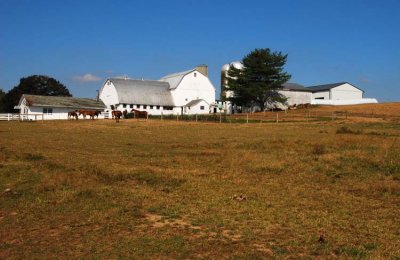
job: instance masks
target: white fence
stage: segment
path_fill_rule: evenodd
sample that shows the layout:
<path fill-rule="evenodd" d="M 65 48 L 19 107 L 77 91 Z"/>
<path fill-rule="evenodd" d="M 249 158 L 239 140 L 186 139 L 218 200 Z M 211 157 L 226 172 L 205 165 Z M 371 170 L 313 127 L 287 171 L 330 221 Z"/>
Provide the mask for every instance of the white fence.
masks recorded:
<path fill-rule="evenodd" d="M 26 114 L 12 113 L 8 113 L 6 114 L 0 114 L 0 121 L 31 121 L 44 120 L 44 115 L 42 114 Z"/>
<path fill-rule="evenodd" d="M 9 113 L 2 113 L 4 114 L 0 114 L 0 121 L 28 121 L 49 120 L 66 120 L 68 119 L 67 115 L 62 115 L 56 116 L 52 115 L 40 114 L 29 114 Z M 98 117 L 98 119 L 109 119 L 110 117 L 108 112 L 102 112 Z M 87 115 L 86 119 L 90 119 L 89 115 L 88 117 Z M 82 116 L 80 116 L 79 119 L 82 120 Z M 69 119 L 73 119 L 75 118 L 71 118 Z"/>
<path fill-rule="evenodd" d="M 313 99 L 311 102 L 311 104 L 316 105 L 348 105 L 367 104 L 371 104 L 378 103 L 378 101 L 376 99 L 372 98 L 365 98 L 361 99 L 343 100 L 327 100 Z"/>

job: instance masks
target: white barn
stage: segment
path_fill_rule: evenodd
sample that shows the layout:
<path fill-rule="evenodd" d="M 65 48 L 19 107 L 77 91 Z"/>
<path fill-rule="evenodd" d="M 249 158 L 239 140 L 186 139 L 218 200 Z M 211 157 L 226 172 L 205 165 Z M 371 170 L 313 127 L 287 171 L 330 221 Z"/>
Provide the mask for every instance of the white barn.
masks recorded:
<path fill-rule="evenodd" d="M 15 108 L 20 110 L 20 115 L 22 119 L 33 120 L 41 120 L 39 119 L 49 120 L 68 119 L 68 113 L 77 110 L 90 110 L 103 111 L 106 107 L 102 101 L 93 99 L 85 98 L 64 97 L 58 96 L 49 96 L 33 95 L 23 94 L 20 99 L 19 103 Z"/>
<path fill-rule="evenodd" d="M 354 104 L 373 103 L 377 103 L 377 99 L 369 99 L 363 98 L 364 92 L 363 90 L 347 82 L 341 82 L 339 83 L 327 84 L 308 87 L 312 92 L 312 104 L 329 105 L 347 105 Z"/>
<path fill-rule="evenodd" d="M 203 65 L 190 70 L 165 76 L 159 80 L 137 80 L 125 78 L 110 78 L 106 80 L 99 93 L 99 97 L 110 110 L 114 108 L 121 111 L 127 110 L 129 112 L 133 109 L 147 111 L 150 115 L 185 114 L 206 114 L 210 113 L 211 106 L 215 103 L 215 89 L 208 77 L 207 72 L 207 67 Z"/>

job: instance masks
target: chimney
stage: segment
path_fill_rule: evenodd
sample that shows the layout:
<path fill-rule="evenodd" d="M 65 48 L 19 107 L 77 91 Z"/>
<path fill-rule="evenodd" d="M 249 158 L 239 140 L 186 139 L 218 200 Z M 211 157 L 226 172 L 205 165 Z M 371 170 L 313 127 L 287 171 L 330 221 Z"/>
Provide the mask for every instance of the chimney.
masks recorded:
<path fill-rule="evenodd" d="M 197 70 L 207 77 L 208 77 L 208 66 L 204 64 L 202 64 L 195 67 L 196 71 Z"/>

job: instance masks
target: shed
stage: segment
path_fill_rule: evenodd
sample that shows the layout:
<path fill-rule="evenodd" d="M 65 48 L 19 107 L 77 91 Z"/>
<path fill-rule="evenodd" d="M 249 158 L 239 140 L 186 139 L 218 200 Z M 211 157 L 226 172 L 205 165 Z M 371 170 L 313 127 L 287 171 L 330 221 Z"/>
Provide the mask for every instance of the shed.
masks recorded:
<path fill-rule="evenodd" d="M 85 98 L 64 97 L 58 96 L 49 96 L 33 95 L 23 94 L 16 108 L 20 110 L 20 115 L 26 115 L 25 118 L 30 119 L 35 118 L 35 115 L 43 115 L 43 119 L 47 119 L 51 120 L 58 119 L 68 119 L 68 112 L 82 109 L 83 110 L 92 110 L 103 111 L 106 107 L 102 101 L 100 100 Z"/>

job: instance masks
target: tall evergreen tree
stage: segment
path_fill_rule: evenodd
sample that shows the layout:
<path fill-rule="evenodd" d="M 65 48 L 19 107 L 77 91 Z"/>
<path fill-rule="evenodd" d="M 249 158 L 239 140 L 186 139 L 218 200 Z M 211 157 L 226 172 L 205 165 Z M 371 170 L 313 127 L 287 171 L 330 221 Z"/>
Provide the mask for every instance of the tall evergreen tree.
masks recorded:
<path fill-rule="evenodd" d="M 18 103 L 23 93 L 24 94 L 40 95 L 53 96 L 72 96 L 66 86 L 65 86 L 57 80 L 53 78 L 47 76 L 39 75 L 35 75 L 24 78 L 21 78 L 19 84 L 9 91 L 7 93 L 4 97 L 3 102 L 5 112 L 13 112 L 15 107 Z"/>
<path fill-rule="evenodd" d="M 280 52 L 272 52 L 267 48 L 263 49 L 256 49 L 242 59 L 243 68 L 239 69 L 231 66 L 228 72 L 228 89 L 234 92 L 234 96 L 228 99 L 230 101 L 238 105 L 249 107 L 258 106 L 263 112 L 267 106 L 286 102 L 287 98 L 278 92 L 284 82 L 285 83 L 292 77 L 287 73 L 285 72 L 283 67 L 285 64 L 288 57 Z"/>
<path fill-rule="evenodd" d="M 5 112 L 4 110 L 4 106 L 3 101 L 4 103 L 4 97 L 6 93 L 1 89 L 0 90 L 0 114 L 1 112 Z"/>

